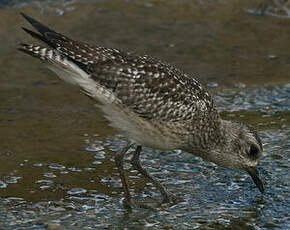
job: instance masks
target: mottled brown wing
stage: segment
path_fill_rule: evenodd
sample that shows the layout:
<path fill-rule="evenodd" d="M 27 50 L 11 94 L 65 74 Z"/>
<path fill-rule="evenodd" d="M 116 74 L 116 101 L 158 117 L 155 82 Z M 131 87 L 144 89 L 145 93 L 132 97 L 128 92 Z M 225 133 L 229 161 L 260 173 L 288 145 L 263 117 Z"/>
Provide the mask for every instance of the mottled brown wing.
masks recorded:
<path fill-rule="evenodd" d="M 100 84 L 111 90 L 114 95 L 121 100 L 123 104 L 127 106 L 133 111 L 143 118 L 171 121 L 187 120 L 194 119 L 201 117 L 201 113 L 213 116 L 218 116 L 212 100 L 210 96 L 202 87 L 198 81 L 182 73 L 178 70 L 166 64 L 146 56 L 137 56 L 128 54 L 122 58 L 122 62 L 111 61 L 103 62 L 91 66 L 91 77 Z"/>

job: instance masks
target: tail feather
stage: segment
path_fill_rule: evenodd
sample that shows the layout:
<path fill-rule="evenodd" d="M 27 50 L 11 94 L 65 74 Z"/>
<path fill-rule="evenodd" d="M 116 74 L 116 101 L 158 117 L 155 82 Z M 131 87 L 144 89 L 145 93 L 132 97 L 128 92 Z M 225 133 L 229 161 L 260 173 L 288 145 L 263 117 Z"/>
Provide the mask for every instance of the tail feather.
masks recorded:
<path fill-rule="evenodd" d="M 45 43 L 51 45 L 49 46 L 53 46 L 54 45 L 50 44 L 49 40 L 42 35 L 33 31 L 30 30 L 24 27 L 22 27 L 22 29 L 34 38 L 38 39 L 39 40 L 44 42 Z"/>
<path fill-rule="evenodd" d="M 52 48 L 42 47 L 37 45 L 22 43 L 20 48 L 18 48 L 19 50 L 32 56 L 42 60 L 46 63 L 48 64 L 47 67 L 57 74 L 61 79 L 65 81 L 75 85 L 79 85 L 82 89 L 82 87 L 87 87 L 88 75 L 83 71 L 75 64 L 56 50 Z"/>
<path fill-rule="evenodd" d="M 100 47 L 90 45 L 72 40 L 54 31 L 43 25 L 37 21 L 21 12 L 21 14 L 38 32 L 38 33 L 23 27 L 23 30 L 33 37 L 47 44 L 50 47 L 45 47 L 37 45 L 21 43 L 18 49 L 19 50 L 32 56 L 42 60 L 47 64 L 47 67 L 57 74 L 62 80 L 80 87 L 86 94 L 104 104 L 116 100 L 110 89 L 102 86 L 91 77 L 92 70 L 92 66 L 99 62 L 99 61 L 106 62 L 110 59 L 110 55 L 114 58 L 116 57 L 111 54 L 112 50 Z"/>
<path fill-rule="evenodd" d="M 60 63 L 63 59 L 62 55 L 60 54 L 55 50 L 50 48 L 38 46 L 38 45 L 27 44 L 25 43 L 20 43 L 21 47 L 18 48 L 18 50 L 40 59 L 45 60 L 49 62 L 53 62 L 56 63 L 56 62 Z"/>
<path fill-rule="evenodd" d="M 58 41 L 68 41 L 69 39 L 63 35 L 56 32 L 32 18 L 21 12 L 20 14 L 37 30 L 40 34 L 34 32 L 28 29 L 24 28 L 22 29 L 33 37 L 38 39 L 46 43 L 54 48 L 56 48 L 55 42 Z"/>
<path fill-rule="evenodd" d="M 95 50 L 86 44 L 74 41 L 63 35 L 54 31 L 32 18 L 28 16 L 23 13 L 20 13 L 39 33 L 33 31 L 29 29 L 22 27 L 23 30 L 33 37 L 43 42 L 52 48 L 52 52 L 56 53 L 59 56 L 65 57 L 79 67 L 84 71 L 88 73 L 91 71 L 89 65 L 95 63 L 95 57 L 91 54 Z M 46 56 L 39 56 L 36 50 L 30 50 L 30 47 L 25 45 L 18 49 L 19 50 L 41 59 L 45 60 Z"/>
<path fill-rule="evenodd" d="M 21 12 L 20 14 L 44 37 L 48 40 L 47 41 L 51 40 L 55 40 L 66 41 L 69 39 L 63 35 L 56 32 L 32 18 Z M 25 29 L 25 31 L 32 35 L 32 34 Z"/>
<path fill-rule="evenodd" d="M 51 29 L 32 18 L 21 12 L 20 14 L 40 33 L 37 33 L 24 27 L 22 27 L 23 30 L 31 36 L 43 42 L 49 46 L 55 49 L 56 49 L 58 54 L 61 53 L 63 57 L 64 56 L 66 57 L 77 65 L 85 71 L 87 71 L 87 64 L 89 63 L 85 63 L 82 59 L 76 57 L 77 53 L 77 50 L 72 49 L 72 45 L 73 43 L 77 43 L 65 36 L 52 30 Z M 28 49 L 28 50 L 22 46 L 19 50 L 41 59 L 45 59 L 45 57 L 41 57 Z M 70 54 L 75 53 L 75 56 Z M 81 44 L 79 44 L 80 48 Z M 70 51 L 70 53 L 67 52 Z"/>
<path fill-rule="evenodd" d="M 22 12 L 20 14 L 38 31 L 42 34 L 45 34 L 47 32 L 55 32 L 34 19 L 28 16 Z"/>

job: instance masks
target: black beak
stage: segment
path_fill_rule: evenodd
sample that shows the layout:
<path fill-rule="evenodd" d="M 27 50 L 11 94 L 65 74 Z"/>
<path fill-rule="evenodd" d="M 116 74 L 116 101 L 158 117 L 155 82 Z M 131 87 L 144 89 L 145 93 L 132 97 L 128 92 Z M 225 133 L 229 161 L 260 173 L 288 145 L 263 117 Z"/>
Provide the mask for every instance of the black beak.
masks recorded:
<path fill-rule="evenodd" d="M 264 192 L 264 187 L 263 183 L 259 177 L 259 174 L 256 168 L 254 167 L 249 167 L 247 168 L 246 169 L 246 170 L 249 174 L 258 188 L 263 195 Z"/>

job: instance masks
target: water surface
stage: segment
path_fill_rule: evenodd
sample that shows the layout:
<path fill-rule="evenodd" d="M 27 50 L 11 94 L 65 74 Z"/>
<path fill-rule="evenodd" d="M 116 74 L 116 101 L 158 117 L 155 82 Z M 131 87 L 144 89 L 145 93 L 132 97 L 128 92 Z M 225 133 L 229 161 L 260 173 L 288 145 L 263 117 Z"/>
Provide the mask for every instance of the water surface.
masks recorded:
<path fill-rule="evenodd" d="M 290 224 L 289 170 L 290 164 L 290 137 L 289 30 L 290 21 L 286 19 L 248 14 L 245 9 L 254 9 L 259 1 L 151 1 L 102 1 L 24 1 L 1 5 L 0 12 L 0 162 L 0 226 L 4 229 L 45 229 L 49 228 L 72 229 L 287 229 Z M 172 63 L 201 80 L 208 87 L 224 119 L 237 120 L 253 125 L 259 132 L 264 144 L 264 153 L 259 165 L 261 177 L 266 181 L 264 197 L 260 194 L 246 173 L 224 169 L 180 151 L 164 152 L 145 148 L 142 155 L 142 164 L 166 185 L 170 191 L 185 199 L 172 207 L 166 205 L 152 210 L 136 209 L 131 212 L 123 208 L 121 201 L 123 196 L 121 186 L 113 159 L 116 152 L 126 144 L 126 139 L 111 128 L 91 101 L 76 89 L 58 80 L 55 75 L 44 68 L 38 61 L 16 51 L 17 43 L 32 40 L 20 30 L 20 26 L 28 26 L 18 14 L 21 10 L 71 37 L 84 41 L 93 41 L 104 46 L 120 48 L 150 54 Z M 159 200 L 160 196 L 156 190 L 126 164 L 133 195 L 142 198 L 152 197 Z"/>

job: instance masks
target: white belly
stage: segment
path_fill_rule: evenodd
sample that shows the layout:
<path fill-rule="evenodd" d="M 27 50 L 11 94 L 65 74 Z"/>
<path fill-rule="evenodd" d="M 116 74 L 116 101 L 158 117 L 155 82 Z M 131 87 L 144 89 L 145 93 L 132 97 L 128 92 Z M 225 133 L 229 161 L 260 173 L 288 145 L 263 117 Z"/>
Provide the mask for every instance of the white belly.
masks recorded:
<path fill-rule="evenodd" d="M 124 110 L 118 106 L 113 106 L 114 105 L 110 104 L 105 105 L 97 105 L 104 113 L 106 118 L 110 121 L 110 125 L 121 132 L 123 134 L 130 140 L 140 145 L 163 150 L 169 150 L 176 149 L 180 147 L 173 139 L 163 133 L 155 124 L 148 121 L 125 109 Z"/>

